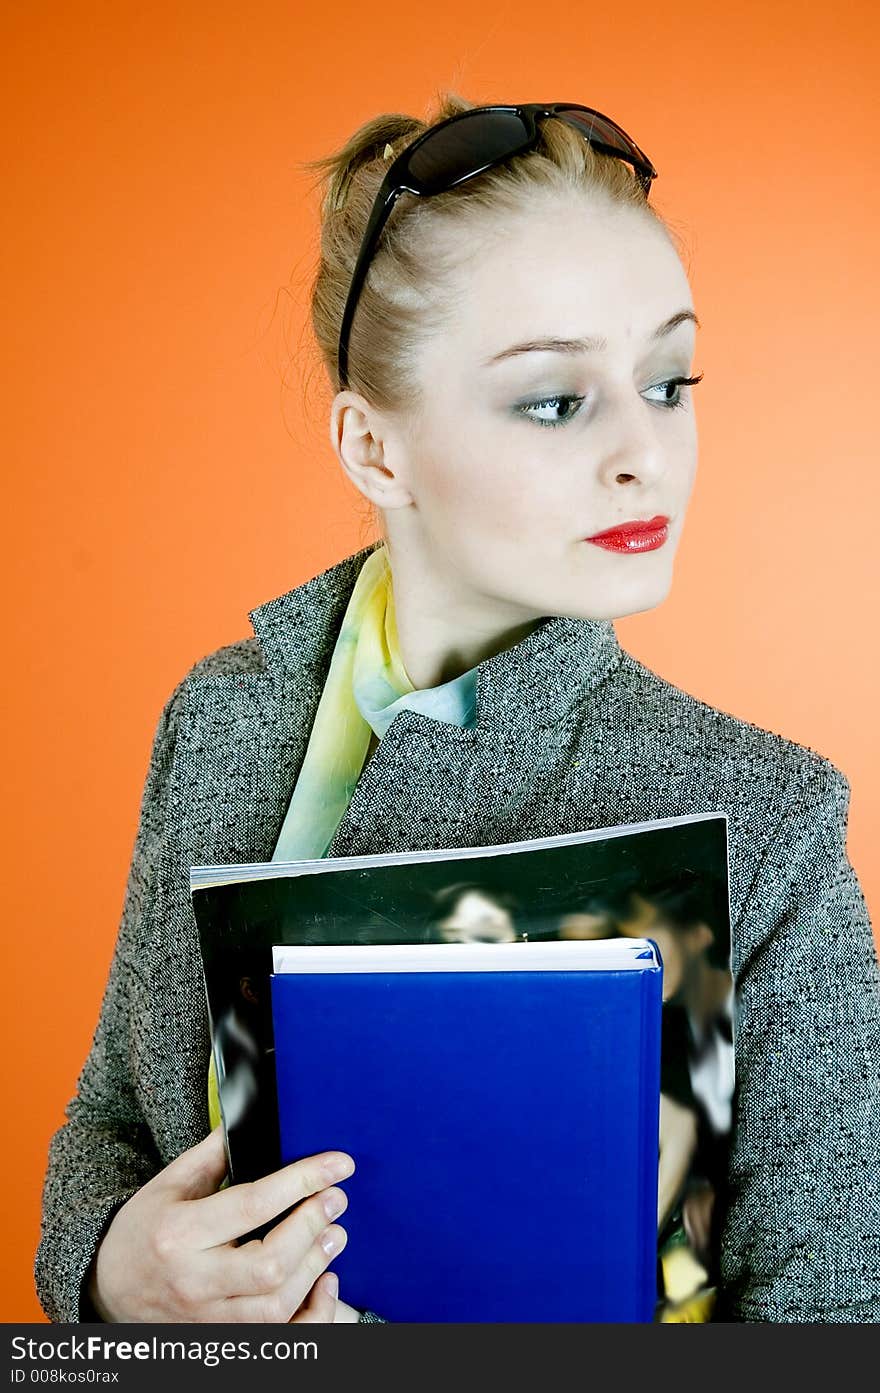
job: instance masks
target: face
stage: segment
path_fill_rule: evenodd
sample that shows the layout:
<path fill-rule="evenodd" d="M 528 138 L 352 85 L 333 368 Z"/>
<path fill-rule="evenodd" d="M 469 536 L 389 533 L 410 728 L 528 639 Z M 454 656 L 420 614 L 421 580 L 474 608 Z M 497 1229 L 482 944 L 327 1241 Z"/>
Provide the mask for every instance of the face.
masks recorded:
<path fill-rule="evenodd" d="M 498 942 L 513 941 L 516 936 L 510 915 L 507 910 L 476 890 L 468 890 L 457 901 L 453 912 L 438 924 L 446 942 Z"/>
<path fill-rule="evenodd" d="M 423 398 L 417 415 L 401 426 L 382 422 L 384 464 L 394 484 L 371 495 L 381 508 L 396 566 L 416 565 L 435 608 L 457 609 L 478 621 L 524 622 L 546 615 L 609 619 L 655 607 L 666 596 L 696 470 L 697 437 L 691 390 L 675 380 L 691 376 L 695 326 L 691 319 L 669 321 L 694 309 L 685 271 L 665 233 L 637 211 L 574 199 L 537 209 L 479 243 L 455 273 L 449 323 L 419 351 Z M 666 532 L 609 547 L 585 539 L 624 524 L 668 518 Z M 564 351 L 546 344 L 527 352 L 528 345 L 545 340 L 568 341 Z"/>

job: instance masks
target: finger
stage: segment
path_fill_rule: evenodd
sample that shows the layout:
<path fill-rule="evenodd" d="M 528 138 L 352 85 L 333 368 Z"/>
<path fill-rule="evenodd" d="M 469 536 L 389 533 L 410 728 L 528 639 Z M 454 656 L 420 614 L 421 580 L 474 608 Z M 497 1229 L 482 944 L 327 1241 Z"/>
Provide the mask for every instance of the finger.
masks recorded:
<path fill-rule="evenodd" d="M 227 1162 L 222 1123 L 218 1123 L 216 1127 L 196 1145 L 184 1151 L 148 1182 L 155 1187 L 169 1191 L 173 1198 L 187 1200 L 205 1197 L 217 1191 L 227 1172 Z"/>
<path fill-rule="evenodd" d="M 288 1323 L 299 1310 L 317 1280 L 343 1249 L 347 1241 L 347 1234 L 339 1225 L 330 1225 L 308 1249 L 299 1266 L 289 1279 L 275 1292 L 263 1296 L 230 1298 L 226 1305 L 229 1312 L 228 1319 L 253 1323 Z"/>
<path fill-rule="evenodd" d="M 334 1323 L 360 1323 L 361 1316 L 361 1312 L 341 1299 L 337 1299 L 336 1306 L 336 1312 L 334 1318 Z"/>
<path fill-rule="evenodd" d="M 325 1152 L 304 1158 L 255 1181 L 234 1185 L 195 1201 L 182 1222 L 185 1244 L 197 1248 L 206 1248 L 226 1243 L 261 1227 L 303 1199 L 351 1175 L 354 1170 L 354 1160 L 344 1152 Z"/>
<path fill-rule="evenodd" d="M 333 1323 L 335 1319 L 339 1286 L 336 1274 L 331 1272 L 325 1272 L 321 1278 L 315 1283 L 305 1301 L 289 1323 Z"/>
<path fill-rule="evenodd" d="M 331 1187 L 300 1203 L 295 1210 L 270 1231 L 263 1240 L 263 1246 L 271 1254 L 278 1257 L 284 1267 L 286 1276 L 292 1274 L 303 1261 L 313 1244 L 322 1240 L 325 1231 L 337 1227 L 340 1217 L 348 1207 L 348 1197 L 342 1188 Z"/>
<path fill-rule="evenodd" d="M 240 1246 L 229 1244 L 210 1249 L 198 1255 L 202 1260 L 192 1277 L 200 1298 L 207 1301 L 239 1296 L 267 1295 L 277 1291 L 292 1277 L 314 1243 L 347 1207 L 348 1198 L 342 1189 L 331 1187 L 301 1202 L 291 1214 L 262 1239 L 254 1239 Z"/>

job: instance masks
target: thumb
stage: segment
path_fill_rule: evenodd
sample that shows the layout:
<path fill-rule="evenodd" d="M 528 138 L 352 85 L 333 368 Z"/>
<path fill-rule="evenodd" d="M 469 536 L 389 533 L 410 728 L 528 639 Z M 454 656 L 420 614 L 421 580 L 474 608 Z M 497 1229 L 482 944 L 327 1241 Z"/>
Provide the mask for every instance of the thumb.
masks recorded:
<path fill-rule="evenodd" d="M 207 1136 L 194 1146 L 184 1151 L 169 1164 L 161 1173 L 163 1185 L 174 1198 L 183 1200 L 200 1198 L 214 1193 L 219 1189 L 227 1171 L 227 1161 L 222 1122 L 217 1124 Z"/>

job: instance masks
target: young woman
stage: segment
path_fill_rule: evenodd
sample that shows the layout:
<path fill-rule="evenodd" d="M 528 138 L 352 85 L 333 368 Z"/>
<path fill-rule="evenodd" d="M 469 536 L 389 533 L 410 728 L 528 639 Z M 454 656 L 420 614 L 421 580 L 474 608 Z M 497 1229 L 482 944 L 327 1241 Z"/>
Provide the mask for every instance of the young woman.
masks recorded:
<path fill-rule="evenodd" d="M 845 850 L 849 783 L 822 755 L 707 705 L 658 677 L 618 647 L 612 620 L 659 605 L 668 593 L 697 461 L 691 361 L 697 322 L 688 281 L 671 234 L 648 202 L 654 167 L 611 120 L 579 106 L 479 108 L 451 97 L 429 125 L 398 115 L 376 117 L 320 167 L 328 176 L 312 321 L 333 387 L 330 440 L 346 475 L 376 511 L 380 540 L 250 614 L 254 635 L 198 661 L 169 698 L 156 731 L 116 951 L 92 1048 L 49 1155 L 35 1281 L 47 1315 L 58 1321 L 327 1321 L 372 1318 L 347 1306 L 327 1268 L 345 1240 L 341 1181 L 358 1161 L 339 1152 L 306 1158 L 252 1184 L 228 1186 L 189 882 L 190 865 L 488 844 L 715 809 L 728 813 L 736 1085 L 726 1187 L 714 1200 L 720 1242 L 714 1320 L 863 1322 L 880 1319 L 880 974 L 863 896 Z M 237 1239 L 290 1209 L 262 1241 Z M 559 1165 L 560 1222 L 564 1222 L 565 1166 Z"/>

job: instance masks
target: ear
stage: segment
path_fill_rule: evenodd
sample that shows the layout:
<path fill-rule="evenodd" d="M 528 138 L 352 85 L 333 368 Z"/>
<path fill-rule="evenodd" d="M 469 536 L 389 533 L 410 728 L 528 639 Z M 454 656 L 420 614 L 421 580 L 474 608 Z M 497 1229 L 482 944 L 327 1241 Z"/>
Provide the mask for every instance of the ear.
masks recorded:
<path fill-rule="evenodd" d="M 332 404 L 330 419 L 330 439 L 335 453 L 348 477 L 357 489 L 379 509 L 388 509 L 406 506 L 413 502 L 413 496 L 399 475 L 399 460 L 403 454 L 397 449 L 398 439 L 390 421 L 361 395 L 348 389 L 336 394 Z"/>

